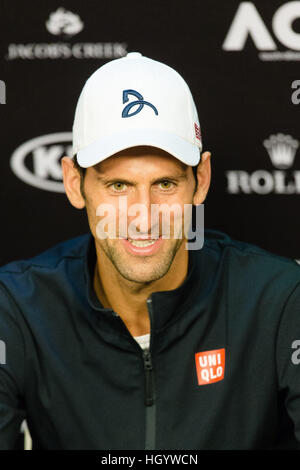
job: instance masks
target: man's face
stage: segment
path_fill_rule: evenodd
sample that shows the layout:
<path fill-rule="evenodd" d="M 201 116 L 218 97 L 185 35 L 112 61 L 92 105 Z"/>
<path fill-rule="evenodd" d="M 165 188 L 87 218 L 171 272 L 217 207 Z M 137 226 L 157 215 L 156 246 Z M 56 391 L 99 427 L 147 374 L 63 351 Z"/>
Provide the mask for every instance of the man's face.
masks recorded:
<path fill-rule="evenodd" d="M 191 167 L 185 165 L 169 154 L 153 147 L 134 147 L 121 152 L 87 169 L 84 182 L 85 202 L 90 228 L 95 238 L 98 255 L 104 252 L 114 267 L 123 278 L 139 283 L 148 283 L 162 278 L 169 270 L 175 257 L 179 250 L 184 250 L 186 241 L 184 234 L 184 204 L 192 204 L 193 196 L 196 184 Z M 102 238 L 103 229 L 107 230 L 115 226 L 115 234 L 117 238 Z M 151 216 L 151 205 L 153 210 L 153 204 L 159 205 L 166 204 L 159 212 L 159 217 Z M 163 217 L 174 203 L 181 211 L 170 211 L 171 217 Z M 104 204 L 108 204 L 112 211 L 100 214 L 99 209 Z M 134 204 L 140 204 L 143 209 L 136 212 L 132 211 Z M 103 218 L 112 224 L 100 227 L 99 223 Z"/>

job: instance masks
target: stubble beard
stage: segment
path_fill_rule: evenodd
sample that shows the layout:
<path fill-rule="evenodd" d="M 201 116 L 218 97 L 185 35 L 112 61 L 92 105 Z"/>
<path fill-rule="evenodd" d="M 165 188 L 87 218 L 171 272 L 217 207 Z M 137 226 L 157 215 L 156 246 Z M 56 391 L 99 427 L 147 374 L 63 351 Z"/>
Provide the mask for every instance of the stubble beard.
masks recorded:
<path fill-rule="evenodd" d="M 111 246 L 106 240 L 101 244 L 101 248 L 114 267 L 121 276 L 128 281 L 134 282 L 140 284 L 148 284 L 160 279 L 167 274 L 180 247 L 183 242 L 183 239 L 176 239 L 165 253 L 152 256 L 136 257 L 132 255 L 132 263 L 128 262 L 128 258 L 122 254 L 120 252 L 113 244 Z"/>

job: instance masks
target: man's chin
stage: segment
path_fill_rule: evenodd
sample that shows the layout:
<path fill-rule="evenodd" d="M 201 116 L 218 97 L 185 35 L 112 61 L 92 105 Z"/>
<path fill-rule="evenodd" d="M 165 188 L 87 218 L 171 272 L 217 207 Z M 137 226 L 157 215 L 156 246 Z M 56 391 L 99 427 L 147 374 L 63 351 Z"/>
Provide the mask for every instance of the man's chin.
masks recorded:
<path fill-rule="evenodd" d="M 118 273 L 125 279 L 132 282 L 143 284 L 154 282 L 164 277 L 168 272 L 179 248 L 179 244 L 167 246 L 168 240 L 164 240 L 164 245 L 157 251 L 151 255 L 145 256 L 137 255 L 127 250 L 124 246 L 112 245 L 104 245 L 104 250 L 107 256 Z"/>
<path fill-rule="evenodd" d="M 119 260 L 114 263 L 115 267 L 121 276 L 126 279 L 132 282 L 141 283 L 147 284 L 158 280 L 162 278 L 166 275 L 170 268 L 174 257 L 169 255 L 166 259 L 162 259 L 162 257 L 152 256 L 154 257 L 146 257 L 143 259 L 138 256 L 135 260 L 130 259 L 126 260 L 127 262 L 120 263 Z"/>
<path fill-rule="evenodd" d="M 123 276 L 122 277 L 128 281 L 138 284 L 149 284 L 153 282 L 157 281 L 165 276 L 166 272 L 160 273 L 154 272 L 156 273 L 145 273 L 131 272 L 125 271 L 127 272 L 121 272 L 119 269 L 119 273 Z"/>

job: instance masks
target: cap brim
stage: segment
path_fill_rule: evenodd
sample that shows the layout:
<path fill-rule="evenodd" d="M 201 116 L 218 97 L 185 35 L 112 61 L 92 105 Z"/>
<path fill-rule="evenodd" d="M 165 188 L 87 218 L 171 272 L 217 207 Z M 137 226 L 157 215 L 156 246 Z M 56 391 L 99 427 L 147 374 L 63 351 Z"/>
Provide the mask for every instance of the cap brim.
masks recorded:
<path fill-rule="evenodd" d="M 128 148 L 139 146 L 151 146 L 159 148 L 167 152 L 187 165 L 194 166 L 198 164 L 200 160 L 200 156 L 201 148 L 173 134 L 159 130 L 139 130 L 128 130 L 103 137 L 77 152 L 77 160 L 80 166 L 86 168 L 94 165 L 119 152 Z"/>

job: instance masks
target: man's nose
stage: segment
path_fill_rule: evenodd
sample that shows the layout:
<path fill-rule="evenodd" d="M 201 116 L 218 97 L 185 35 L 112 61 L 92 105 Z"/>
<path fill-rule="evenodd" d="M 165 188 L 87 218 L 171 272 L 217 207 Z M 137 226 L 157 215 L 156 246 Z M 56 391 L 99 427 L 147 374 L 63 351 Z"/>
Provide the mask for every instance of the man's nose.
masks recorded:
<path fill-rule="evenodd" d="M 130 224 L 129 229 L 130 231 L 130 228 L 144 235 L 144 236 L 151 235 L 152 222 L 151 219 L 151 208 L 153 203 L 154 205 L 154 200 L 150 189 L 144 188 L 137 191 L 134 198 L 131 199 L 130 204 L 128 208 L 128 212 Z"/>

